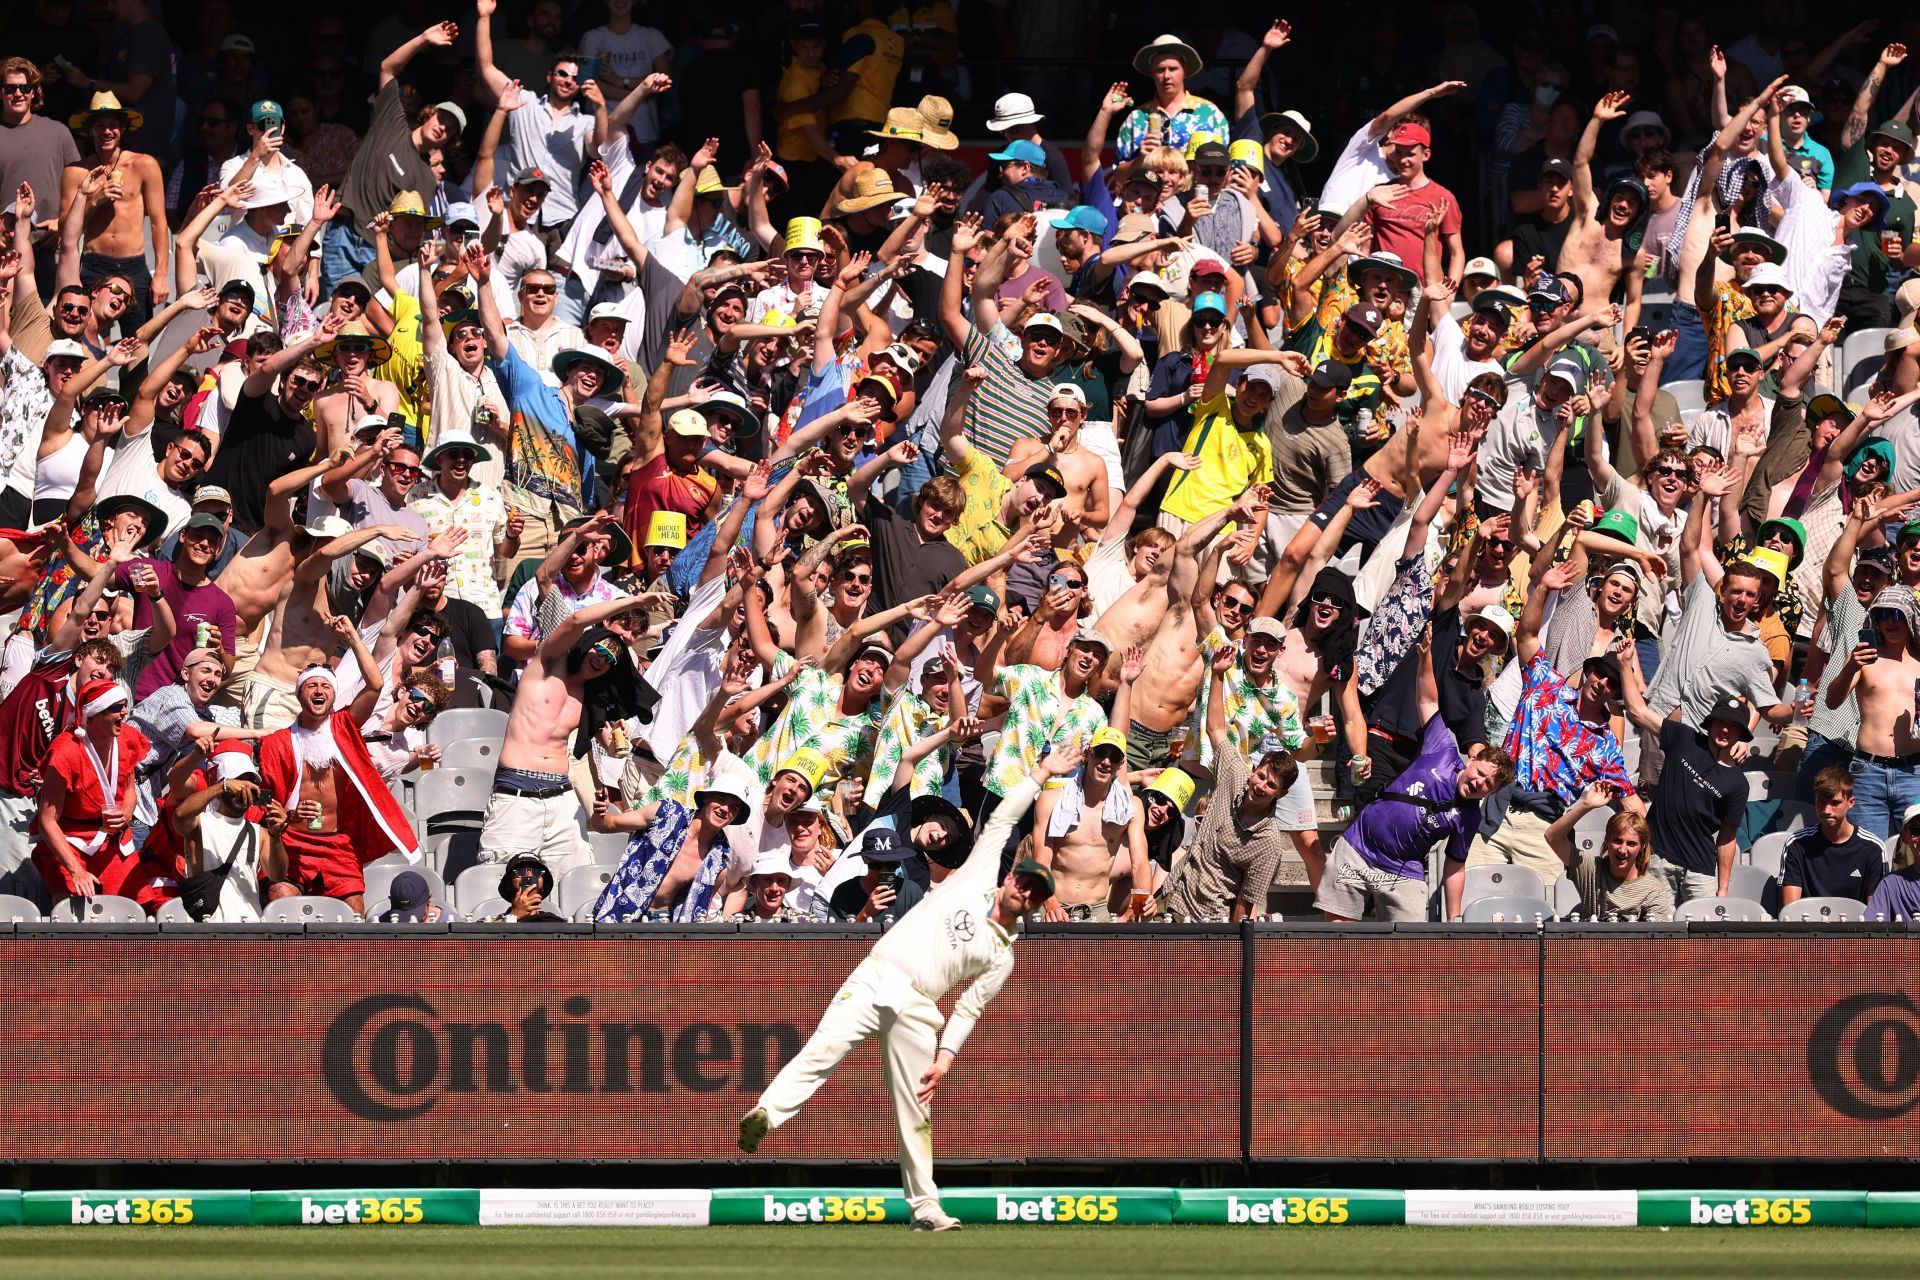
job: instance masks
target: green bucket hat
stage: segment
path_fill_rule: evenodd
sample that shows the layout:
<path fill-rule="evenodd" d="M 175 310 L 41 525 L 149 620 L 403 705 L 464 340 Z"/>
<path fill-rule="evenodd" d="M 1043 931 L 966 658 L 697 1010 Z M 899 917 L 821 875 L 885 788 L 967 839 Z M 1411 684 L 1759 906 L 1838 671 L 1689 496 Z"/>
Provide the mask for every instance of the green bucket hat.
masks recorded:
<path fill-rule="evenodd" d="M 1606 512 L 1590 527 L 1590 531 L 1619 540 L 1630 546 L 1638 545 L 1639 525 L 1636 517 L 1622 509 L 1613 509 Z"/>
<path fill-rule="evenodd" d="M 1757 540 L 1764 542 L 1770 528 L 1776 528 L 1786 531 L 1794 540 L 1794 549 L 1789 558 L 1789 568 L 1797 568 L 1804 556 L 1807 540 L 1807 534 L 1804 524 L 1799 520 L 1789 517 L 1778 517 L 1765 520 L 1757 529 Z"/>

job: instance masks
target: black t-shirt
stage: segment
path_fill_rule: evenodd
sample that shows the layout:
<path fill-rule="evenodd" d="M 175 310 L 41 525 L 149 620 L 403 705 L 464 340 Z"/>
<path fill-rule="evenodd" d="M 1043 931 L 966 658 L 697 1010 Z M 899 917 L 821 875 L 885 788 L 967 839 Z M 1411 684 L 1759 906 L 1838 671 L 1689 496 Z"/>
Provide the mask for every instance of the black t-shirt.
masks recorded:
<path fill-rule="evenodd" d="M 463 599 L 445 598 L 436 615 L 446 628 L 454 646 L 456 665 L 462 668 L 478 669 L 477 653 L 499 649 L 489 618 L 475 605 Z"/>
<path fill-rule="evenodd" d="M 879 612 L 930 593 L 938 592 L 968 567 L 965 555 L 943 538 L 922 544 L 910 521 L 877 497 L 869 496 L 863 515 L 871 535 L 874 577 L 871 610 Z M 904 639 L 912 624 L 904 622 L 895 629 L 895 643 Z"/>
<path fill-rule="evenodd" d="M 745 132 L 743 90 L 757 87 L 746 58 L 735 48 L 702 48 L 691 63 L 674 67 L 674 88 L 679 99 L 681 123 L 676 140 L 691 156 L 709 136 L 721 140 L 716 166 L 728 181 L 738 176 L 751 158 Z"/>
<path fill-rule="evenodd" d="M 1435 615 L 1432 620 L 1432 651 L 1443 722 L 1451 729 L 1463 750 L 1472 743 L 1488 741 L 1484 727 L 1486 695 L 1481 681 L 1456 670 L 1457 652 L 1462 634 L 1462 623 L 1457 606 Z M 1396 667 L 1363 703 L 1369 725 L 1418 745 L 1426 728 L 1419 711 L 1417 693 L 1419 662 L 1410 648 Z"/>
<path fill-rule="evenodd" d="M 272 481 L 311 462 L 317 445 L 314 429 L 304 418 L 284 416 L 271 393 L 256 398 L 241 393 L 221 438 L 220 447 L 202 482 L 226 488 L 233 500 L 232 526 L 250 534 L 262 528 L 267 490 Z"/>
<path fill-rule="evenodd" d="M 1817 825 L 1798 834 L 1786 847 L 1779 879 L 1782 886 L 1798 886 L 1806 897 L 1835 897 L 1867 902 L 1885 873 L 1883 844 L 1856 828 L 1848 838 L 1837 843 L 1829 842 Z"/>
<path fill-rule="evenodd" d="M 1723 830 L 1737 825 L 1749 797 L 1744 771 L 1715 761 L 1705 734 L 1675 719 L 1661 725 L 1660 742 L 1666 760 L 1659 789 L 1648 816 L 1653 852 L 1667 861 L 1700 875 L 1718 875 L 1718 841 Z"/>
<path fill-rule="evenodd" d="M 1545 270 L 1551 272 L 1557 269 L 1558 256 L 1574 222 L 1571 214 L 1557 224 L 1549 223 L 1539 215 L 1532 215 L 1519 221 L 1512 232 L 1513 260 L 1516 269 L 1524 268 L 1535 255 L 1545 258 Z"/>

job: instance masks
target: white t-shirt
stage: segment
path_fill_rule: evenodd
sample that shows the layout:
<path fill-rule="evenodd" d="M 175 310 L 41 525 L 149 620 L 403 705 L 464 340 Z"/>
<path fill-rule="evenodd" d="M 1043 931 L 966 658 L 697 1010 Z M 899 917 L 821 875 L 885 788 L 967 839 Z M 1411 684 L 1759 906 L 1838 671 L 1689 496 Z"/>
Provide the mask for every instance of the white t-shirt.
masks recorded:
<path fill-rule="evenodd" d="M 641 81 L 654 70 L 656 58 L 672 53 L 672 46 L 663 33 L 656 28 L 635 24 L 624 33 L 616 33 L 606 26 L 597 27 L 583 34 L 580 49 L 584 55 L 601 57 L 609 70 L 630 83 Z M 656 100 L 650 99 L 640 104 L 633 115 L 631 129 L 642 142 L 653 142 L 660 136 Z M 616 100 L 610 91 L 608 95 L 610 106 Z"/>
<path fill-rule="evenodd" d="M 1467 385 L 1482 373 L 1489 372 L 1505 377 L 1505 371 L 1497 360 L 1474 361 L 1466 356 L 1464 348 L 1465 336 L 1462 327 L 1450 314 L 1443 314 L 1437 320 L 1430 336 L 1433 370 L 1448 400 L 1456 406 L 1462 405 Z"/>
<path fill-rule="evenodd" d="M 304 226 L 312 217 L 314 188 L 310 177 L 299 164 L 282 152 L 276 165 L 257 169 L 253 180 L 256 186 L 265 183 L 276 183 L 290 195 L 287 224 Z M 220 177 L 223 188 L 231 185 L 232 178 L 246 162 L 247 156 L 243 154 L 228 159 L 220 167 Z"/>

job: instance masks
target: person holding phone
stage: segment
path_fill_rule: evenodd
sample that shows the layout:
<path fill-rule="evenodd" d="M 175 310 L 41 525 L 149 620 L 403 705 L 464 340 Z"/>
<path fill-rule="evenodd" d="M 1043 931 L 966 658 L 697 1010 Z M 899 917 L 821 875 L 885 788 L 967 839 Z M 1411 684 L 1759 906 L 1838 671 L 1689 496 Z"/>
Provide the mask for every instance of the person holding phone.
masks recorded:
<path fill-rule="evenodd" d="M 298 162 L 283 151 L 286 138 L 286 113 L 279 101 L 263 99 L 251 104 L 248 111 L 247 130 L 250 145 L 245 153 L 225 160 L 220 169 L 221 188 L 229 188 L 243 182 L 285 193 L 290 207 L 286 222 L 303 226 L 313 217 L 315 183 Z"/>

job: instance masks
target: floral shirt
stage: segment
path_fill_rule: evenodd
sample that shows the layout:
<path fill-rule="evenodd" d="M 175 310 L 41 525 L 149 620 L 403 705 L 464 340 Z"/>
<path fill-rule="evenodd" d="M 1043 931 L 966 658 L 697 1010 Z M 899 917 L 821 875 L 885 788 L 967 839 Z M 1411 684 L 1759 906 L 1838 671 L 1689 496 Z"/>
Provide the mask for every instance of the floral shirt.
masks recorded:
<path fill-rule="evenodd" d="M 1713 299 L 1702 318 L 1708 341 L 1708 361 L 1703 399 L 1707 405 L 1714 405 L 1725 399 L 1730 390 L 1724 363 L 1728 348 L 1727 342 L 1738 321 L 1750 318 L 1755 314 L 1754 306 L 1737 283 L 1731 280 L 1715 281 Z"/>
<path fill-rule="evenodd" d="M 1556 672 L 1544 652 L 1537 652 L 1524 668 L 1524 690 L 1502 748 L 1516 763 L 1518 787 L 1524 791 L 1555 794 L 1562 804 L 1572 805 L 1591 782 L 1605 779 L 1621 794 L 1632 794 L 1635 789 L 1618 742 L 1607 725 L 1584 722 L 1577 713 L 1578 690 Z"/>
<path fill-rule="evenodd" d="M 4 395 L 0 395 L 0 477 L 4 477 L 11 468 L 16 457 L 32 441 L 36 441 L 54 403 L 54 397 L 42 371 L 23 355 L 17 346 L 10 346 L 0 364 L 0 373 L 4 374 Z"/>
<path fill-rule="evenodd" d="M 1008 789 L 1018 784 L 1051 748 L 1073 740 L 1086 748 L 1094 732 L 1108 725 L 1107 715 L 1097 702 L 1084 694 L 1068 700 L 1060 673 L 1035 665 L 1023 664 L 999 668 L 992 693 L 1009 701 L 1006 719 L 987 770 L 986 788 L 1003 797 Z"/>
<path fill-rule="evenodd" d="M 492 619 L 501 613 L 501 589 L 494 572 L 495 542 L 504 535 L 509 512 L 500 491 L 490 484 L 473 483 L 456 499 L 449 499 L 436 488 L 408 504 L 426 523 L 431 536 L 458 526 L 468 534 L 465 542 L 448 563 L 447 597 L 468 601 Z"/>
<path fill-rule="evenodd" d="M 720 886 L 733 860 L 726 832 L 717 835 L 686 889 L 686 896 L 677 906 L 653 905 L 654 897 L 681 850 L 694 814 L 678 801 L 663 800 L 651 825 L 633 833 L 625 857 L 597 901 L 591 916 L 596 923 L 670 918 L 673 922 L 694 922 L 706 917 L 722 898 Z"/>
<path fill-rule="evenodd" d="M 1225 702 L 1223 706 L 1228 742 L 1249 760 L 1261 754 L 1264 739 L 1274 737 L 1288 750 L 1300 749 L 1307 739 L 1296 693 L 1276 675 L 1267 685 L 1256 684 L 1241 665 L 1235 665 L 1227 674 L 1223 683 Z M 1211 677 L 1203 680 L 1196 704 L 1197 719 L 1188 754 L 1210 771 L 1214 766 L 1214 749 L 1205 729 L 1211 693 Z M 1222 648 L 1237 647 L 1217 624 L 1201 642 L 1201 650 L 1208 664 Z"/>
<path fill-rule="evenodd" d="M 544 637 L 549 626 L 556 626 L 574 613 L 588 606 L 622 598 L 630 594 L 612 582 L 604 571 L 599 571 L 585 591 L 576 593 L 563 577 L 555 577 L 551 600 L 558 603 L 558 612 L 543 613 L 537 577 L 526 579 L 507 610 L 503 634 L 538 641 Z"/>
<path fill-rule="evenodd" d="M 1224 144 L 1230 136 L 1229 124 L 1219 108 L 1209 101 L 1189 93 L 1178 111 L 1164 112 L 1155 104 L 1132 110 L 1124 119 L 1117 136 L 1116 149 L 1120 161 L 1129 160 L 1139 154 L 1143 142 L 1149 133 L 1150 115 L 1161 115 L 1166 118 L 1162 134 L 1165 146 L 1184 152 L 1195 135 L 1212 134 Z"/>
<path fill-rule="evenodd" d="M 754 746 L 747 759 L 765 788 L 781 764 L 803 747 L 821 752 L 830 765 L 816 792 L 825 790 L 853 771 L 854 764 L 871 753 L 885 713 L 885 702 L 876 695 L 864 710 L 847 716 L 840 711 L 844 677 L 811 667 L 797 676 L 787 691 L 788 703 L 777 720 Z M 774 662 L 773 677 L 779 680 L 794 664 L 794 659 L 783 651 Z"/>
<path fill-rule="evenodd" d="M 887 710 L 879 732 L 873 764 L 867 778 L 867 795 L 883 795 L 889 788 L 893 776 L 909 744 L 947 727 L 948 717 L 936 713 L 922 698 L 910 690 L 903 690 Z M 921 760 L 913 769 L 910 791 L 914 796 L 940 793 L 953 751 L 952 745 L 940 748 Z"/>
<path fill-rule="evenodd" d="M 659 778 L 641 794 L 635 806 L 643 808 L 646 804 L 668 800 L 690 805 L 696 787 L 705 784 L 712 771 L 712 762 L 708 760 L 695 735 L 689 734 L 676 749 Z"/>
<path fill-rule="evenodd" d="M 1323 277 L 1314 318 L 1318 321 L 1321 334 L 1320 344 L 1328 348 L 1341 316 L 1361 299 L 1344 267 L 1330 279 Z M 1404 320 L 1385 318 L 1379 332 L 1366 349 L 1366 364 L 1385 366 L 1396 375 L 1412 376 L 1412 367 Z M 1308 357 L 1316 366 L 1326 353 L 1321 352 Z"/>

